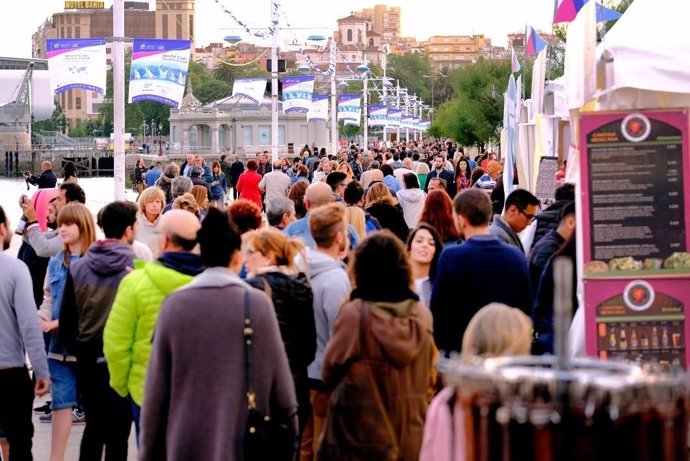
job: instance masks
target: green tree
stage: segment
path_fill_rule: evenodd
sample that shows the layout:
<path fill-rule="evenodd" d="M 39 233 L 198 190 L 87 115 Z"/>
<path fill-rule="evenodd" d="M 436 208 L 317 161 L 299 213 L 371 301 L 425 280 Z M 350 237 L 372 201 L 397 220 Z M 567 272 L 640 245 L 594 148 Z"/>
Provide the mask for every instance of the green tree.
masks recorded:
<path fill-rule="evenodd" d="M 449 84 L 453 89 L 457 97 L 439 106 L 436 111 L 430 133 L 436 136 L 450 137 L 464 145 L 474 145 L 497 139 L 502 124 L 504 97 L 511 71 L 509 60 L 489 60 L 479 59 L 476 63 L 467 65 L 451 72 L 448 77 Z M 531 76 L 525 68 L 525 88 L 530 89 Z M 529 90 L 525 96 L 529 99 Z"/>
<path fill-rule="evenodd" d="M 232 95 L 232 86 L 226 82 L 214 79 L 211 79 L 203 82 L 200 86 L 194 88 L 193 93 L 201 103 L 206 104 L 226 97 Z"/>
<path fill-rule="evenodd" d="M 431 98 L 431 85 L 428 79 L 432 74 L 432 69 L 430 64 L 426 55 L 421 53 L 408 53 L 404 55 L 390 55 L 387 70 L 387 76 L 398 82 L 401 88 L 407 88 L 410 94 L 416 94 L 426 102 L 430 102 Z"/>

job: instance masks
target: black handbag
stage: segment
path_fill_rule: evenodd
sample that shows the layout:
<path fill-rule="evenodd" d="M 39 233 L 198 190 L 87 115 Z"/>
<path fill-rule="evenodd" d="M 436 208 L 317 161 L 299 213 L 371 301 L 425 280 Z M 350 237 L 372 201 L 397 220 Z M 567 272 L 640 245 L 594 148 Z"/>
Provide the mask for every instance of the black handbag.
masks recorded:
<path fill-rule="evenodd" d="M 249 290 L 246 290 L 244 300 L 244 321 L 243 330 L 245 361 L 246 389 L 247 406 L 249 411 L 244 438 L 244 452 L 243 460 L 248 461 L 265 461 L 269 460 L 282 461 L 292 461 L 297 450 L 297 439 L 290 429 L 288 418 L 281 419 L 262 414 L 256 408 L 256 397 L 252 385 L 252 347 L 254 330 L 251 325 L 249 295 Z"/>

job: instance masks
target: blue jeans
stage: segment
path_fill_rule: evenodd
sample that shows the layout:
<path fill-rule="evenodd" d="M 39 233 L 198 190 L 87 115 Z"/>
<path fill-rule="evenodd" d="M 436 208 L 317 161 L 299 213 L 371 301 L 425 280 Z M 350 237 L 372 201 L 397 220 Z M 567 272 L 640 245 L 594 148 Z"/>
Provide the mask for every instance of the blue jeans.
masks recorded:
<path fill-rule="evenodd" d="M 141 410 L 140 406 L 136 404 L 130 396 L 129 399 L 131 403 L 133 419 L 135 424 L 137 446 L 139 449 L 140 437 L 140 422 Z"/>

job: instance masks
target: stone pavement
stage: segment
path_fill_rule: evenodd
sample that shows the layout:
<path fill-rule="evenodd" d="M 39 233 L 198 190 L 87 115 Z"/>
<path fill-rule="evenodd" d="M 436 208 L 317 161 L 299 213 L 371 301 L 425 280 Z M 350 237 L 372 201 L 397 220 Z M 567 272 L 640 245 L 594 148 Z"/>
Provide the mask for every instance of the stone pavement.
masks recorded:
<path fill-rule="evenodd" d="M 33 416 L 34 429 L 33 448 L 34 461 L 49 461 L 51 438 L 51 425 L 47 423 L 41 423 L 39 420 L 39 414 L 34 411 Z M 79 458 L 79 452 L 82 434 L 84 429 L 84 424 L 72 426 L 65 457 L 65 461 L 77 461 Z M 135 461 L 137 458 L 137 454 L 134 425 L 132 428 L 129 441 L 128 460 Z M 42 405 L 50 397 L 46 396 L 35 400 L 34 407 Z"/>

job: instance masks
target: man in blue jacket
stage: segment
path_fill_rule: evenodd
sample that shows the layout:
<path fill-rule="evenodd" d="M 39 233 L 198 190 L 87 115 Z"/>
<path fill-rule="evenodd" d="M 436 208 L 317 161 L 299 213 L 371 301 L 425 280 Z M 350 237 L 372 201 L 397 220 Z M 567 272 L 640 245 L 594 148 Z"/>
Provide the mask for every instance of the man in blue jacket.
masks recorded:
<path fill-rule="evenodd" d="M 489 234 L 489 225 L 492 209 L 489 197 L 480 189 L 466 189 L 455 197 L 453 214 L 456 226 L 464 243 L 460 245 L 446 247 L 440 255 L 435 278 L 432 282 L 432 294 L 430 306 L 434 319 L 434 336 L 438 349 L 448 353 L 460 350 L 465 329 L 476 312 L 489 303 L 498 302 L 520 309 L 529 315 L 531 304 L 531 292 L 526 260 L 524 254 L 514 247 Z"/>

